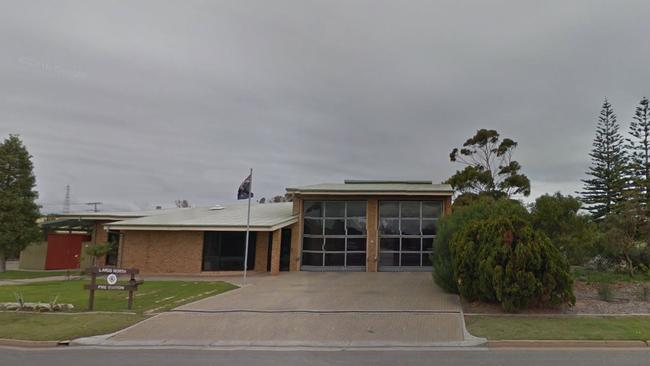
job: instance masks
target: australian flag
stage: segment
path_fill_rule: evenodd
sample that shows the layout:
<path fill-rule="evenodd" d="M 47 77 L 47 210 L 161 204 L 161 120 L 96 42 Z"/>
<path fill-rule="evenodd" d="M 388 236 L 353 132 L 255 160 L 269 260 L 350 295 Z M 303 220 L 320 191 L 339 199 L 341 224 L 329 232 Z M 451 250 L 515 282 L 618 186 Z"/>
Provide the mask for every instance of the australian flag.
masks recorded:
<path fill-rule="evenodd" d="M 251 174 L 242 182 L 238 190 L 237 197 L 238 200 L 246 199 L 251 198 L 254 196 L 251 190 L 252 174 Z"/>

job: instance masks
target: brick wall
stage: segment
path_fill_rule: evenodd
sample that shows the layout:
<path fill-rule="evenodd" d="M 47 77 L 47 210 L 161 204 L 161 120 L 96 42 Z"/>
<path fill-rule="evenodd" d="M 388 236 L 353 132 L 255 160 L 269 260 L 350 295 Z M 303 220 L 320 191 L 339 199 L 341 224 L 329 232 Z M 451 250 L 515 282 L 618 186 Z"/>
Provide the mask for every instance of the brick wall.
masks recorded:
<path fill-rule="evenodd" d="M 203 231 L 124 231 L 124 236 L 122 240 L 121 267 L 138 268 L 143 273 L 201 273 L 201 267 L 203 244 Z"/>

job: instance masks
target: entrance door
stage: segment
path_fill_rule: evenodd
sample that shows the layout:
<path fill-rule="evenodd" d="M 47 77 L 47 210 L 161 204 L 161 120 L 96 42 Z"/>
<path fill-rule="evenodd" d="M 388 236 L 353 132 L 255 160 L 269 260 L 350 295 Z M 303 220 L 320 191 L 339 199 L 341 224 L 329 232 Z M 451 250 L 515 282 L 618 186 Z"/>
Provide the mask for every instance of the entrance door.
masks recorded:
<path fill-rule="evenodd" d="M 367 203 L 363 201 L 304 201 L 304 231 L 302 251 L 302 264 L 301 269 L 305 271 L 366 271 L 366 209 Z"/>
<path fill-rule="evenodd" d="M 280 271 L 290 271 L 290 259 L 291 237 L 291 229 L 283 228 L 281 234 L 281 242 L 280 265 Z"/>

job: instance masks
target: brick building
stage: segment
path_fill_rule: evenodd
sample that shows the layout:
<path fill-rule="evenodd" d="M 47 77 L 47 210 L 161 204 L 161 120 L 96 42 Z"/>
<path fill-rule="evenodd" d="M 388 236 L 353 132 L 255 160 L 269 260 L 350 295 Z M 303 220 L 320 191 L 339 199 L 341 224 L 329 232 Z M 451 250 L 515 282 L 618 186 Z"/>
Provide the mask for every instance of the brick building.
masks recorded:
<path fill-rule="evenodd" d="M 433 184 L 429 181 L 349 181 L 339 184 L 321 184 L 286 189 L 293 198 L 293 202 L 282 203 L 252 204 L 248 262 L 247 269 L 258 272 L 303 271 L 418 271 L 432 269 L 429 258 L 436 233 L 437 219 L 450 211 L 453 189 L 447 184 Z M 244 258 L 247 204 L 177 209 L 115 221 L 97 221 L 96 228 L 100 226 L 118 240 L 117 265 L 123 267 L 135 267 L 146 273 L 204 274 L 229 274 L 243 270 Z"/>

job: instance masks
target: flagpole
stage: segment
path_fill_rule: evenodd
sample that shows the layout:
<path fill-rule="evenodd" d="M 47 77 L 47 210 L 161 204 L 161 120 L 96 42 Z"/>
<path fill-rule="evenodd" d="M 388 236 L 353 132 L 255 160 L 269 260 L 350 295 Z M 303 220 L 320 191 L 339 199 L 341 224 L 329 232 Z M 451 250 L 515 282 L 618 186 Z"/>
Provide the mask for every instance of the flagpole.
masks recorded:
<path fill-rule="evenodd" d="M 252 178 L 253 170 L 254 169 L 250 168 L 250 181 L 248 197 L 247 221 L 246 231 L 245 248 L 244 268 L 243 279 L 243 284 L 247 283 L 246 282 L 247 273 L 248 251 L 249 245 L 250 223 L 250 218 L 251 198 L 253 190 L 252 189 L 252 183 L 253 179 Z"/>

